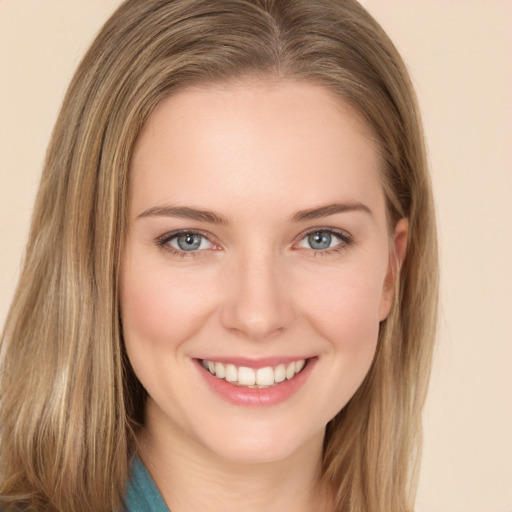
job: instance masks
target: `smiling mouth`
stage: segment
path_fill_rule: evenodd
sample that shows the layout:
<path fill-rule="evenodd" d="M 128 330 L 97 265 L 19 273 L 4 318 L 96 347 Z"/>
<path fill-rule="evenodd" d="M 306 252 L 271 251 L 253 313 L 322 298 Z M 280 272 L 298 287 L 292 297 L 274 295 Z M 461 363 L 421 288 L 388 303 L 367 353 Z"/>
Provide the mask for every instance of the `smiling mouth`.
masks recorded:
<path fill-rule="evenodd" d="M 259 389 L 273 387 L 287 380 L 291 380 L 307 366 L 308 359 L 301 359 L 285 364 L 279 364 L 273 367 L 269 366 L 255 369 L 244 366 L 237 366 L 233 364 L 218 362 L 202 359 L 200 362 L 204 369 L 220 380 L 224 380 L 234 385 L 244 387 Z"/>

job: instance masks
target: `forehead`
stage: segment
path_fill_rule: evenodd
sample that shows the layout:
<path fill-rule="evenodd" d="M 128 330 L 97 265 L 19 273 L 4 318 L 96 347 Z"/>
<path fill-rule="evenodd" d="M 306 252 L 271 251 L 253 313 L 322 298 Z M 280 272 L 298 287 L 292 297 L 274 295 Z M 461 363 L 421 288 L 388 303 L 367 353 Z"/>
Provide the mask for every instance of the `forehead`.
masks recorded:
<path fill-rule="evenodd" d="M 246 210 L 262 208 L 262 203 L 308 202 L 313 205 L 319 202 L 358 199 L 381 200 L 380 160 L 376 145 L 368 130 L 355 110 L 325 88 L 310 83 L 287 80 L 247 80 L 234 83 L 184 89 L 163 100 L 154 110 L 140 134 L 134 149 L 131 165 L 131 201 L 133 208 L 138 210 L 152 206 L 151 202 L 195 201 L 207 206 L 228 208 L 231 203 L 245 206 Z M 310 206 L 302 204 L 297 208 Z"/>

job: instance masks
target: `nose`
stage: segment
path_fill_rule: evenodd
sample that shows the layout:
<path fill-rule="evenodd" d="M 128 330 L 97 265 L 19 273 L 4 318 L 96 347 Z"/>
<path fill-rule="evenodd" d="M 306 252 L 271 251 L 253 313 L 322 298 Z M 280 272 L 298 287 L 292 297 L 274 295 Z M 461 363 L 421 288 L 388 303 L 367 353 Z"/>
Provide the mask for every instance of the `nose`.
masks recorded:
<path fill-rule="evenodd" d="M 255 256 L 241 256 L 236 263 L 229 269 L 225 284 L 225 293 L 221 313 L 221 321 L 224 327 L 229 330 L 254 341 L 260 341 L 275 336 L 289 328 L 295 317 L 291 291 L 282 265 L 278 265 L 276 257 L 270 254 L 259 254 Z"/>

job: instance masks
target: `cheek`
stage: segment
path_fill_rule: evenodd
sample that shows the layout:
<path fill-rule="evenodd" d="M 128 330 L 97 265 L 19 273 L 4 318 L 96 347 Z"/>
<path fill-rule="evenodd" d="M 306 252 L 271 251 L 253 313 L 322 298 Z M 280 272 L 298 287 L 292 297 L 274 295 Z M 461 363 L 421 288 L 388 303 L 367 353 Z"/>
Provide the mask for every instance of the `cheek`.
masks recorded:
<path fill-rule="evenodd" d="M 382 289 L 379 285 L 381 276 L 354 272 L 342 272 L 332 278 L 331 285 L 322 295 L 304 305 L 304 309 L 309 311 L 309 322 L 324 341 L 323 345 L 325 360 L 322 377 L 327 381 L 324 396 L 319 402 L 319 415 L 323 414 L 326 422 L 333 418 L 349 401 L 363 382 L 370 368 L 376 352 L 380 324 L 378 316 L 380 298 Z"/>
<path fill-rule="evenodd" d="M 197 279 L 197 276 L 172 272 L 158 264 L 153 267 L 137 265 L 137 261 L 132 261 L 130 266 L 123 266 L 121 274 L 121 305 L 123 332 L 128 352 L 141 348 L 170 349 L 179 350 L 181 343 L 193 336 L 196 331 L 200 329 L 210 309 L 210 302 L 208 298 L 208 290 L 201 287 L 205 280 Z"/>
<path fill-rule="evenodd" d="M 321 335 L 343 358 L 360 360 L 363 365 L 371 362 L 377 341 L 380 321 L 379 316 L 382 297 L 383 274 L 381 270 L 367 266 L 360 266 L 343 269 L 330 273 L 329 279 L 324 279 L 328 284 L 321 293 L 305 295 L 303 310 L 308 317 L 310 322 Z"/>

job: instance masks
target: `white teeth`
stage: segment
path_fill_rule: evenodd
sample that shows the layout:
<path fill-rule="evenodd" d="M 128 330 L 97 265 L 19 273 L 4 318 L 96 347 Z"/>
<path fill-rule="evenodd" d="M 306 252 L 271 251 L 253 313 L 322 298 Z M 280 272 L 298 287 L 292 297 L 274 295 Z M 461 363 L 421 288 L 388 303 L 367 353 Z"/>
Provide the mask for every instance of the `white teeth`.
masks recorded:
<path fill-rule="evenodd" d="M 275 376 L 274 378 L 276 383 L 278 383 L 283 382 L 286 378 L 286 368 L 284 364 L 281 364 L 276 367 L 275 372 Z"/>
<path fill-rule="evenodd" d="M 304 368 L 305 364 L 305 360 L 301 360 L 296 362 L 295 363 L 295 373 L 298 373 Z"/>
<path fill-rule="evenodd" d="M 252 368 L 244 367 L 239 367 L 238 372 L 238 382 L 240 385 L 249 386 L 255 385 L 256 381 L 256 377 L 255 372 Z"/>
<path fill-rule="evenodd" d="M 238 379 L 237 370 L 235 366 L 231 364 L 227 364 L 225 368 L 226 372 L 226 373 L 225 377 L 228 382 L 237 382 Z"/>
<path fill-rule="evenodd" d="M 225 366 L 221 363 L 217 362 L 216 364 L 215 362 L 215 375 L 220 378 L 224 378 L 226 375 L 226 371 Z"/>
<path fill-rule="evenodd" d="M 256 375 L 256 383 L 261 386 L 270 386 L 274 384 L 275 374 L 274 370 L 270 367 L 265 367 L 257 370 Z"/>
<path fill-rule="evenodd" d="M 303 359 L 286 364 L 280 364 L 275 367 L 264 367 L 256 370 L 251 368 L 242 366 L 238 367 L 232 364 L 228 364 L 206 360 L 200 360 L 203 367 L 218 378 L 223 379 L 234 384 L 254 388 L 265 388 L 291 379 L 304 368 L 306 361 Z"/>

